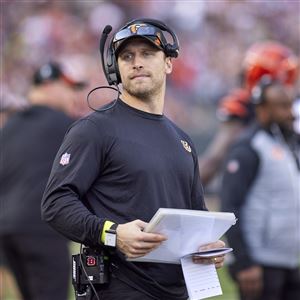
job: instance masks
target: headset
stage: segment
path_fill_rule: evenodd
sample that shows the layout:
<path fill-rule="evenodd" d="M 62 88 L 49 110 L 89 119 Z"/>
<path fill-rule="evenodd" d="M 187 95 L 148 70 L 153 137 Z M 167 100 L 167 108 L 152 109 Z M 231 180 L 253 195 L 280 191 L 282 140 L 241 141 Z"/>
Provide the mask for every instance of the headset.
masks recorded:
<path fill-rule="evenodd" d="M 257 105 L 263 104 L 265 101 L 265 97 L 266 91 L 269 87 L 277 84 L 278 82 L 275 80 L 271 78 L 272 77 L 268 75 L 264 75 L 260 80 L 256 86 L 254 86 L 251 92 L 251 100 L 252 104 Z"/>
<path fill-rule="evenodd" d="M 112 29 L 112 25 L 106 25 L 103 31 L 100 41 L 99 48 L 101 56 L 101 59 L 103 70 L 109 85 L 113 85 L 117 86 L 121 81 L 120 73 L 119 73 L 116 54 L 113 45 L 114 47 L 115 38 L 118 33 L 127 28 L 131 28 L 129 27 L 136 24 L 142 24 L 151 25 L 148 27 L 154 27 L 154 29 L 158 29 L 159 31 L 168 32 L 171 36 L 173 40 L 173 45 L 167 42 L 164 36 L 161 37 L 162 47 L 167 57 L 172 57 L 176 58 L 179 53 L 179 42 L 177 37 L 175 33 L 164 23 L 160 21 L 153 19 L 149 19 L 135 19 L 129 22 L 124 26 L 117 31 L 114 36 L 111 40 L 107 50 L 106 61 L 104 59 L 104 50 L 107 38 Z M 140 36 L 144 36 L 141 33 Z"/>

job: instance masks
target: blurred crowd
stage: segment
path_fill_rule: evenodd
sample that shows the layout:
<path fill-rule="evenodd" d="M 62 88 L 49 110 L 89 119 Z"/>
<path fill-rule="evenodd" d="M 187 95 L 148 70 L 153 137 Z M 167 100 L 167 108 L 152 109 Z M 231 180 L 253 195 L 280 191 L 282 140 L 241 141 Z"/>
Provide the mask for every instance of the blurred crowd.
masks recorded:
<path fill-rule="evenodd" d="M 154 17 L 163 20 L 178 34 L 180 45 L 180 57 L 174 63 L 175 67 L 168 86 L 166 112 L 170 117 L 193 136 L 201 153 L 205 141 L 216 129 L 215 108 L 220 98 L 239 82 L 241 62 L 246 49 L 254 42 L 266 39 L 279 40 L 299 54 L 299 2 L 289 1 L 165 1 L 19 1 L 12 0 L 2 3 L 1 49 L 3 65 L 1 79 L 4 84 L 5 94 L 17 99 L 24 97 L 30 83 L 33 71 L 42 64 L 54 59 L 64 64 L 65 68 L 74 76 L 89 81 L 89 88 L 106 84 L 102 70 L 99 51 L 99 39 L 105 25 L 110 23 L 115 31 L 127 20 L 142 17 Z M 91 105 L 98 106 L 112 97 L 111 92 L 102 91 L 97 93 Z M 85 114 L 88 110 L 85 101 L 85 97 L 82 93 L 81 113 Z"/>

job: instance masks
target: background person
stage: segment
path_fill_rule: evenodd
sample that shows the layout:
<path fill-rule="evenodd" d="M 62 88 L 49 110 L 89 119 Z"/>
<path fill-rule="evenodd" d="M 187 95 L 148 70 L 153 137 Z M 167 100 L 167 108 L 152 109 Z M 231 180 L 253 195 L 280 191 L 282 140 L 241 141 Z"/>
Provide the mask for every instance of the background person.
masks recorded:
<path fill-rule="evenodd" d="M 168 207 L 206 210 L 199 175 L 196 151 L 189 137 L 163 114 L 166 83 L 166 78 L 172 71 L 172 58 L 178 55 L 178 44 L 175 34 L 164 24 L 157 20 L 133 20 L 116 32 L 109 46 L 109 61 L 113 61 L 117 64 L 107 71 L 107 75 L 115 84 L 122 83 L 122 96 L 102 109 L 82 119 L 70 128 L 56 157 L 42 203 L 42 214 L 44 219 L 56 229 L 72 240 L 82 243 L 96 249 L 109 249 L 106 230 L 111 229 L 116 239 L 110 246 L 117 249 L 112 253 L 107 253 L 111 261 L 111 280 L 109 286 L 97 286 L 97 294 L 104 299 L 187 299 L 187 293 L 180 265 L 128 262 L 125 257 L 133 258 L 143 256 L 157 247 L 168 237 L 159 234 L 142 232 L 145 227 L 159 207 Z M 173 33 L 173 43 L 166 45 L 165 32 Z M 220 256 L 214 261 L 217 267 L 222 266 L 224 257 Z M 206 247 L 222 247 L 225 243 L 218 241 Z"/>
<path fill-rule="evenodd" d="M 41 200 L 51 168 L 53 160 L 66 131 L 73 121 L 67 114 L 72 114 L 76 94 L 75 89 L 82 86 L 82 82 L 75 82 L 64 73 L 60 65 L 52 62 L 44 65 L 35 72 L 32 85 L 28 94 L 28 100 L 31 105 L 22 111 L 16 112 L 10 117 L 1 131 L 0 198 L 1 209 L 0 220 L 0 236 L 1 248 L 6 265 L 14 275 L 23 299 L 30 300 L 66 300 L 69 286 L 70 260 L 67 240 L 60 236 L 41 220 L 40 213 Z"/>
<path fill-rule="evenodd" d="M 247 50 L 242 65 L 242 86 L 233 90 L 226 96 L 221 99 L 217 112 L 220 122 L 218 130 L 204 154 L 200 156 L 199 161 L 201 182 L 206 186 L 219 172 L 224 162 L 228 150 L 244 130 L 254 120 L 254 109 L 251 103 L 251 91 L 254 87 L 264 75 L 269 75 L 272 79 L 281 81 L 288 89 L 293 89 L 298 80 L 299 68 L 299 63 L 297 58 L 292 50 L 284 45 L 276 41 L 262 41 L 254 44 Z"/>
<path fill-rule="evenodd" d="M 228 242 L 234 249 L 234 262 L 230 267 L 231 273 L 238 285 L 240 292 L 240 300 L 291 300 L 300 298 L 300 272 L 299 268 L 300 246 L 300 230 L 299 226 L 300 210 L 300 166 L 299 162 L 300 156 L 299 138 L 293 129 L 294 117 L 292 113 L 293 97 L 284 86 L 270 78 L 264 78 L 253 90 L 253 102 L 255 106 L 256 121 L 230 150 L 225 169 L 221 192 L 222 210 L 234 212 L 239 221 L 233 229 L 227 234 Z"/>

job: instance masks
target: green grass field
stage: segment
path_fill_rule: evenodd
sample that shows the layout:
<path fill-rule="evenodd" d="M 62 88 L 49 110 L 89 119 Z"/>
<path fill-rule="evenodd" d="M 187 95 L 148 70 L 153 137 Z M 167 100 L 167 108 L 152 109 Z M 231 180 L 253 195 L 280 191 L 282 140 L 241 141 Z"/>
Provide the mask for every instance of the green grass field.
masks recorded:
<path fill-rule="evenodd" d="M 215 297 L 209 298 L 212 300 L 238 300 L 238 298 L 235 285 L 230 276 L 228 273 L 227 268 L 225 267 L 221 268 L 223 269 L 218 270 L 218 273 L 222 288 L 223 294 L 222 296 Z"/>

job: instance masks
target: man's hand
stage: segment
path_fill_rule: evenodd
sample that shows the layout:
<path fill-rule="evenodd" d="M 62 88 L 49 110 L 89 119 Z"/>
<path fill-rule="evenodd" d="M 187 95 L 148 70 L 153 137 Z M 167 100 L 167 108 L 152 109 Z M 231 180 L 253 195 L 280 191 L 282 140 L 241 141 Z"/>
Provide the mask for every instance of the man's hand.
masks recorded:
<path fill-rule="evenodd" d="M 136 220 L 131 222 L 123 224 L 118 225 L 117 230 L 117 248 L 129 258 L 135 258 L 143 256 L 158 247 L 161 243 L 167 239 L 164 235 L 160 234 L 152 233 L 146 233 L 142 231 L 146 226 L 148 224 L 140 220 Z"/>
<path fill-rule="evenodd" d="M 193 262 L 196 263 L 205 264 L 209 264 L 214 263 L 217 269 L 223 267 L 225 254 L 217 256 L 206 258 L 196 257 L 198 256 L 193 257 Z M 219 240 L 217 241 L 200 247 L 199 251 L 211 250 L 212 249 L 219 248 L 223 248 L 225 247 L 225 243 L 223 241 Z"/>
<path fill-rule="evenodd" d="M 237 273 L 237 280 L 239 284 L 242 294 L 246 296 L 252 296 L 252 297 L 256 296 L 256 297 L 260 296 L 262 291 L 263 285 L 263 271 L 261 267 L 259 266 L 253 266 L 249 268 L 248 268 Z"/>

